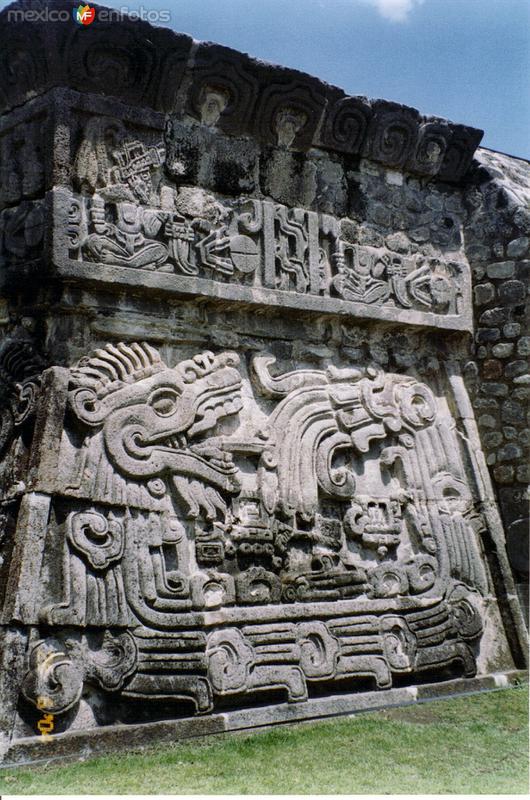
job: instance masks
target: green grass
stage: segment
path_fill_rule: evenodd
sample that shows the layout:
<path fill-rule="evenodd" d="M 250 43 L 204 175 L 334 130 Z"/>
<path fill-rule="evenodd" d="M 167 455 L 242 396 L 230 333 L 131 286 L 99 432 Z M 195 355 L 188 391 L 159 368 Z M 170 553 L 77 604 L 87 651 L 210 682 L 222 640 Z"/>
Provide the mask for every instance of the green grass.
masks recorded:
<path fill-rule="evenodd" d="M 494 692 L 321 722 L 268 729 L 263 732 L 227 735 L 155 747 L 146 752 L 114 755 L 64 766 L 21 768 L 0 772 L 0 792 L 10 794 L 226 794 L 413 793 L 524 794 L 528 792 L 528 689 L 521 687 Z"/>

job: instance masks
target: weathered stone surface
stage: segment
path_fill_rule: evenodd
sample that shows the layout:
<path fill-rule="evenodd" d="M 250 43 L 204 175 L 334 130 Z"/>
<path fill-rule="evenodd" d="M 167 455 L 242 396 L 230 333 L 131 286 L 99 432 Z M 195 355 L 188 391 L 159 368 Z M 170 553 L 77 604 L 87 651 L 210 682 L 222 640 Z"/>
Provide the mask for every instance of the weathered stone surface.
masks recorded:
<path fill-rule="evenodd" d="M 482 364 L 482 373 L 483 377 L 489 380 L 494 379 L 501 377 L 503 372 L 502 367 L 502 363 L 496 359 L 486 359 Z M 498 355 L 494 352 L 493 355 Z"/>
<path fill-rule="evenodd" d="M 517 467 L 517 480 L 522 483 L 526 483 L 530 482 L 530 465 L 522 465 Z"/>
<path fill-rule="evenodd" d="M 522 448 L 515 444 L 508 444 L 503 447 L 499 449 L 498 456 L 498 461 L 512 461 L 518 458 L 522 455 Z"/>
<path fill-rule="evenodd" d="M 500 484 L 509 484 L 513 482 L 514 478 L 514 466 L 509 466 L 503 465 L 495 467 L 493 471 L 496 479 Z"/>
<path fill-rule="evenodd" d="M 503 332 L 504 336 L 508 338 L 519 336 L 521 332 L 521 325 L 518 323 L 509 323 L 503 327 Z"/>
<path fill-rule="evenodd" d="M 136 751 L 150 747 L 154 741 L 173 744 L 179 741 L 222 732 L 244 731 L 257 726 L 275 725 L 347 714 L 352 715 L 370 710 L 411 705 L 428 700 L 519 685 L 528 675 L 522 671 L 512 670 L 466 679 L 456 678 L 415 687 L 393 688 L 370 692 L 345 694 L 328 697 L 312 698 L 302 704 L 287 704 L 263 705 L 250 709 L 233 710 L 207 716 L 188 717 L 176 720 L 140 724 L 116 725 L 85 732 L 71 731 L 54 741 L 53 753 L 50 753 L 49 742 L 30 737 L 18 740 L 9 750 L 5 766 L 14 766 L 41 761 L 44 755 L 48 764 L 64 764 L 66 760 L 79 759 L 118 752 L 124 748 L 132 748 Z"/>
<path fill-rule="evenodd" d="M 530 391 L 525 378 L 530 372 L 525 341 L 528 332 L 526 322 L 530 316 L 528 305 L 528 204 L 530 200 L 530 171 L 528 162 L 481 150 L 477 155 L 477 169 L 466 194 L 470 217 L 465 227 L 466 247 L 474 277 L 475 317 L 483 325 L 476 337 L 478 347 L 473 351 L 482 376 L 505 386 L 505 399 L 500 398 L 501 412 L 497 428 L 491 429 L 481 427 L 482 432 L 502 432 L 506 442 L 512 442 L 520 448 L 510 465 L 499 464 L 499 453 L 494 449 L 487 452 L 487 464 L 498 469 L 491 473 L 497 488 L 505 528 L 508 533 L 508 551 L 521 598 L 527 598 L 528 562 L 522 553 L 527 552 L 529 527 L 527 499 L 522 501 L 528 481 L 526 467 L 530 459 L 529 445 L 526 433 L 528 423 L 527 412 Z M 495 288 L 495 295 L 482 306 L 478 304 L 485 279 Z M 477 404 L 483 401 L 477 396 L 472 400 L 477 411 L 493 411 Z M 506 360 L 503 374 L 498 374 L 497 359 Z M 510 531 L 517 522 L 517 537 Z"/>
<path fill-rule="evenodd" d="M 507 378 L 513 378 L 525 372 L 528 366 L 526 361 L 522 360 L 517 360 L 507 363 L 504 369 L 504 372 Z"/>
<path fill-rule="evenodd" d="M 526 259 L 518 262 L 517 267 L 517 275 L 523 280 L 528 281 L 529 276 L 530 272 L 530 259 Z"/>
<path fill-rule="evenodd" d="M 521 404 L 510 399 L 505 401 L 502 406 L 502 420 L 506 423 L 516 423 L 521 421 L 524 417 L 524 410 Z"/>
<path fill-rule="evenodd" d="M 478 328 L 475 338 L 477 342 L 482 343 L 499 341 L 498 340 L 500 337 L 500 331 L 496 328 Z"/>
<path fill-rule="evenodd" d="M 530 244 L 530 239 L 527 237 L 520 237 L 509 242 L 506 249 L 507 256 L 510 258 L 523 258 L 528 252 Z"/>
<path fill-rule="evenodd" d="M 498 279 L 510 278 L 514 275 L 515 269 L 515 261 L 504 261 L 506 262 L 493 263 L 487 266 L 487 274 L 489 278 Z"/>
<path fill-rule="evenodd" d="M 525 401 L 529 399 L 530 395 L 530 389 L 526 387 L 518 387 L 513 389 L 512 395 L 514 399 L 518 401 L 523 400 Z M 527 412 L 527 419 L 530 412 Z M 523 419 L 521 416 L 521 420 Z"/>
<path fill-rule="evenodd" d="M 479 318 L 479 324 L 492 327 L 500 326 L 510 318 L 510 309 L 503 307 L 498 307 L 484 311 Z"/>
<path fill-rule="evenodd" d="M 511 356 L 515 347 L 513 342 L 508 343 L 504 342 L 492 346 L 492 355 L 498 358 L 507 358 Z"/>
<path fill-rule="evenodd" d="M 503 436 L 501 432 L 497 431 L 492 431 L 494 432 L 484 434 L 482 437 L 482 440 L 486 448 L 494 448 L 499 446 L 503 440 Z M 499 458 L 499 454 L 497 454 L 497 458 Z"/>
<path fill-rule="evenodd" d="M 518 355 L 522 356 L 526 356 L 530 355 L 530 336 L 524 336 L 519 339 L 517 346 L 517 351 Z"/>
<path fill-rule="evenodd" d="M 495 429 L 498 424 L 496 418 L 488 414 L 483 414 L 478 419 L 478 423 L 481 428 L 491 429 Z"/>
<path fill-rule="evenodd" d="M 0 16 L 0 93 L 0 267 L 2 274 L 0 366 L 2 532 L 0 536 L 0 740 L 4 751 L 36 753 L 36 733 L 97 742 L 157 731 L 167 739 L 177 718 L 203 714 L 202 732 L 352 709 L 341 693 L 357 691 L 356 707 L 373 707 L 379 691 L 416 697 L 416 685 L 462 675 L 463 686 L 476 687 L 488 674 L 524 666 L 527 642 L 487 463 L 506 492 L 523 475 L 522 404 L 519 366 L 503 373 L 500 358 L 523 359 L 526 340 L 504 341 L 520 292 L 514 261 L 496 263 L 520 232 L 492 224 L 490 206 L 504 189 L 471 163 L 480 133 L 393 103 L 349 96 L 307 75 L 254 61 L 243 54 L 141 24 L 101 25 L 65 37 L 66 25 L 8 22 L 8 8 Z M 480 328 L 474 326 L 471 251 L 487 263 L 488 284 L 475 288 Z M 519 540 L 515 510 L 509 522 L 513 547 Z M 481 443 L 471 401 L 480 415 Z M 26 1 L 11 10 L 34 9 Z"/>
<path fill-rule="evenodd" d="M 41 7 L 28 0 L 21 0 L 3 11 L 0 17 L 0 36 L 5 43 L 0 68 L 0 111 L 6 111 L 58 85 L 81 91 L 88 85 L 94 94 L 116 97 L 129 104 L 162 112 L 177 113 L 234 136 L 248 134 L 263 142 L 301 150 L 314 146 L 350 155 L 364 154 L 374 161 L 427 176 L 439 175 L 445 181 L 460 181 L 467 169 L 484 132 L 436 118 L 421 116 L 415 109 L 386 101 L 347 96 L 343 91 L 300 72 L 257 61 L 231 49 L 208 43 L 195 43 L 190 37 L 152 26 L 141 20 L 130 21 L 122 15 L 117 25 L 106 9 L 98 12 L 97 25 L 71 30 L 71 6 L 62 0 L 52 2 L 54 17 L 40 18 Z M 13 63 L 24 63 L 24 71 L 13 81 Z"/>
<path fill-rule="evenodd" d="M 474 289 L 475 304 L 479 306 L 489 304 L 494 298 L 495 296 L 495 287 L 490 283 L 486 283 L 482 284 L 478 284 Z"/>
<path fill-rule="evenodd" d="M 516 305 L 522 302 L 524 302 L 526 294 L 526 287 L 521 281 L 513 280 L 509 280 L 500 285 L 499 290 L 499 299 L 509 305 Z"/>
<path fill-rule="evenodd" d="M 495 397 L 503 397 L 507 396 L 508 392 L 508 388 L 504 383 L 488 382 L 483 382 L 481 385 L 480 390 L 483 394 Z"/>

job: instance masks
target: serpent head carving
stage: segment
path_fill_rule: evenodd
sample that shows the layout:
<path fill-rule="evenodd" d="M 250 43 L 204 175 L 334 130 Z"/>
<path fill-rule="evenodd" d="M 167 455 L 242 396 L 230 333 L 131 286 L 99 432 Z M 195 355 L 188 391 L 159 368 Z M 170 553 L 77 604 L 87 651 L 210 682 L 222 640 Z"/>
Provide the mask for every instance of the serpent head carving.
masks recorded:
<path fill-rule="evenodd" d="M 116 471 L 128 479 L 150 482 L 153 487 L 158 479 L 170 480 L 188 505 L 191 516 L 197 516 L 201 507 L 205 507 L 212 517 L 221 500 L 216 491 L 233 492 L 238 490 L 237 470 L 230 453 L 223 449 L 223 438 L 216 426 L 224 419 L 237 414 L 243 406 L 240 395 L 241 378 L 236 367 L 240 358 L 228 351 L 217 355 L 207 351 L 168 369 L 155 349 L 145 343 L 120 344 L 108 344 L 81 361 L 71 372 L 75 386 L 70 393 L 70 406 L 80 420 L 88 426 L 102 430 L 103 445 L 108 459 Z"/>

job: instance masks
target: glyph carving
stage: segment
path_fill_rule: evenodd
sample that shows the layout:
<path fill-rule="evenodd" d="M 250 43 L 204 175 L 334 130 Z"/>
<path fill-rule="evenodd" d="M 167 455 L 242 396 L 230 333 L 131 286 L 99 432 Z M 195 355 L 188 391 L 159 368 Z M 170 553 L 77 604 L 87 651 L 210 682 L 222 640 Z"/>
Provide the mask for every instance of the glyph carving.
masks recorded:
<path fill-rule="evenodd" d="M 175 276 L 175 288 L 182 284 L 178 276 L 203 279 L 241 287 L 261 288 L 291 294 L 295 306 L 300 295 L 330 298 L 390 311 L 406 309 L 458 319 L 469 291 L 469 269 L 465 263 L 415 252 L 406 253 L 362 243 L 351 238 L 352 221 L 254 198 L 225 199 L 198 188 L 168 184 L 163 176 L 164 151 L 161 145 L 147 145 L 129 138 L 122 125 L 98 118 L 90 124 L 77 156 L 77 185 L 89 188 L 89 196 L 71 195 L 66 223 L 69 262 L 89 261 L 98 264 L 162 272 Z M 291 139 L 304 118 L 303 112 L 286 107 L 279 110 L 275 118 L 281 140 Z M 385 147 L 397 147 L 403 133 L 390 125 Z"/>
<path fill-rule="evenodd" d="M 107 691 L 115 691 L 121 688 L 127 676 L 134 670 L 136 663 L 136 647 L 133 637 L 128 633 L 112 635 L 108 631 L 102 636 L 81 636 L 73 632 L 61 641 L 54 639 L 46 639 L 38 642 L 32 647 L 29 657 L 30 669 L 25 678 L 22 688 L 23 695 L 38 708 L 40 700 L 44 699 L 46 709 L 53 714 L 61 714 L 73 708 L 80 699 L 85 680 L 92 680 Z"/>

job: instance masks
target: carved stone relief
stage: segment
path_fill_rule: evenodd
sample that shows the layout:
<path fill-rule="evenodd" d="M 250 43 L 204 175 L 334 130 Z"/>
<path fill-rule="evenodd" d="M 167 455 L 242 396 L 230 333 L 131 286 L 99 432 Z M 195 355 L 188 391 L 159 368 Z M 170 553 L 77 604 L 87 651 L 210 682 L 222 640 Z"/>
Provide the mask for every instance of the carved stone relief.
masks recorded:
<path fill-rule="evenodd" d="M 38 579 L 47 587 L 37 609 L 21 621 L 58 634 L 35 639 L 21 691 L 34 706 L 45 693 L 55 715 L 72 711 L 88 684 L 130 698 L 181 698 L 203 713 L 232 697 L 236 703 L 261 692 L 278 692 L 290 702 L 302 702 L 320 681 L 371 680 L 379 688 L 391 687 L 395 677 L 445 669 L 468 676 L 475 674 L 491 582 L 483 562 L 480 537 L 486 523 L 473 498 L 457 426 L 428 385 L 414 377 L 363 366 L 281 369 L 270 354 L 254 354 L 247 366 L 235 352 L 203 352 L 169 367 L 150 344 L 106 344 L 80 360 L 66 375 L 63 419 L 56 431 L 59 469 L 44 523 L 49 533 Z M 214 615 L 222 610 L 222 626 Z"/>
<path fill-rule="evenodd" d="M 300 296 L 331 298 L 384 310 L 390 319 L 403 310 L 415 310 L 421 323 L 429 315 L 446 318 L 448 326 L 467 326 L 466 299 L 469 294 L 469 267 L 456 251 L 446 255 L 399 244 L 399 252 L 383 244 L 376 247 L 351 237 L 356 224 L 350 220 L 253 197 L 223 198 L 196 187 L 169 183 L 164 175 L 165 153 L 162 142 L 150 146 L 132 138 L 123 126 L 107 118 L 94 118 L 88 125 L 74 161 L 76 188 L 82 191 L 61 198 L 61 207 L 68 216 L 64 221 L 68 264 L 88 262 L 122 268 L 132 268 L 173 275 L 175 288 L 186 285 L 182 278 L 198 278 L 211 283 L 200 284 L 215 297 L 215 283 L 231 284 L 237 290 L 238 286 L 290 294 L 289 304 L 298 305 Z M 285 137 L 296 114 L 282 115 Z"/>
<path fill-rule="evenodd" d="M 42 25 L 24 21 L 24 0 L 17 6 L 0 14 L 0 35 L 6 40 L 0 65 L 0 107 L 2 111 L 56 86 L 65 86 L 78 91 L 118 98 L 131 105 L 192 118 L 235 136 L 253 136 L 257 141 L 303 152 L 316 145 L 337 152 L 366 155 L 389 166 L 403 166 L 415 173 L 426 176 L 439 175 L 445 180 L 461 180 L 483 135 L 480 130 L 425 116 L 412 108 L 381 100 L 373 102 L 364 97 L 347 96 L 343 91 L 306 74 L 261 62 L 225 47 L 193 41 L 190 37 L 121 16 L 119 26 L 98 18 L 98 26 L 71 30 L 64 22 L 48 20 Z M 63 0 L 54 0 L 58 12 L 71 16 L 71 7 Z"/>
<path fill-rule="evenodd" d="M 23 199 L 38 196 L 44 187 L 44 157 L 40 137 L 40 133 L 46 122 L 46 115 L 42 114 L 35 118 L 30 118 L 18 124 L 4 130 L 0 129 L 0 208 L 18 203 Z"/>
<path fill-rule="evenodd" d="M 382 704 L 421 696 L 425 684 L 475 687 L 525 665 L 525 634 L 505 552 L 504 536 L 462 373 L 469 371 L 469 342 L 474 323 L 466 224 L 475 212 L 468 168 L 482 132 L 390 102 L 353 97 L 314 78 L 140 22 L 76 29 L 8 20 L 0 13 L 0 457 L 0 758 L 34 754 L 38 716 L 44 709 L 68 748 L 77 741 L 121 739 L 128 727 L 204 714 L 208 719 L 183 722 L 190 730 L 222 729 L 229 718 L 282 720 L 340 711 L 374 691 Z M 523 256 L 529 244 L 520 233 L 510 247 Z M 511 282 L 497 291 L 519 299 L 522 290 Z M 512 320 L 502 331 L 507 339 L 516 335 Z"/>
<path fill-rule="evenodd" d="M 45 363 L 31 335 L 24 328 L 20 327 L 4 339 L 0 345 L 0 481 L 4 500 L 11 494 L 25 474 L 30 440 L 24 431 L 33 422 L 40 390 L 42 371 Z"/>

